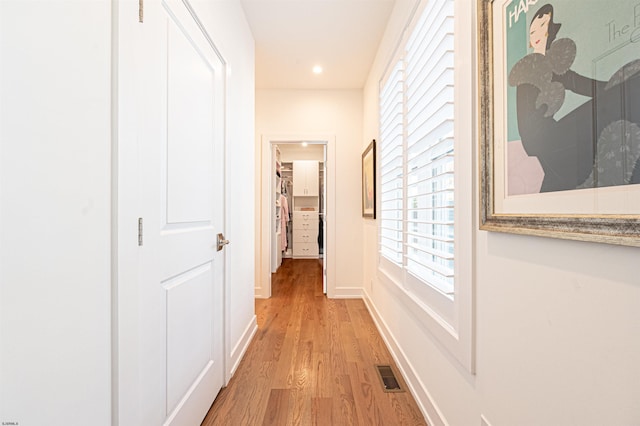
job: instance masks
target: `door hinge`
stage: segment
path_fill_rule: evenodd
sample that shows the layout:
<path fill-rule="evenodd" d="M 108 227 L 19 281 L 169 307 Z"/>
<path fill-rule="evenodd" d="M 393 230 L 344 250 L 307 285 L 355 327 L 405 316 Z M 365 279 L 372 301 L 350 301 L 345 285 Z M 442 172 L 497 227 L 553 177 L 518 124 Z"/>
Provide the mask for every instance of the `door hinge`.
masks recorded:
<path fill-rule="evenodd" d="M 143 23 L 144 15 L 144 0 L 139 0 L 139 23 Z"/>
<path fill-rule="evenodd" d="M 139 218 L 138 221 L 138 246 L 142 246 L 143 244 L 143 218 Z"/>

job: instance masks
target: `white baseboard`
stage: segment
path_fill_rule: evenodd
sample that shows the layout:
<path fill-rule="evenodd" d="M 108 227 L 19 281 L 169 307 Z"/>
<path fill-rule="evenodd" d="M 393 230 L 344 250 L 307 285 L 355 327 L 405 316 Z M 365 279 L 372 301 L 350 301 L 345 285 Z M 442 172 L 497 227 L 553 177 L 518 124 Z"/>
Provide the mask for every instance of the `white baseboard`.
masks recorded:
<path fill-rule="evenodd" d="M 257 299 L 268 299 L 269 297 L 267 293 L 267 289 L 263 287 L 255 287 L 254 290 L 254 297 Z"/>
<path fill-rule="evenodd" d="M 393 336 L 385 322 L 380 315 L 366 290 L 362 289 L 362 298 L 375 323 L 377 328 L 381 335 L 394 360 L 422 413 L 430 426 L 447 426 L 448 424 L 446 420 L 442 415 L 435 402 L 428 391 L 425 386 L 416 373 L 410 362 Z"/>
<path fill-rule="evenodd" d="M 360 287 L 339 287 L 341 288 L 336 288 L 329 292 L 327 296 L 334 299 L 359 299 L 363 298 L 363 289 Z"/>
<path fill-rule="evenodd" d="M 235 373 L 254 336 L 258 330 L 257 321 L 257 317 L 254 315 L 245 329 L 240 339 L 231 351 L 228 365 L 232 366 L 228 371 L 226 379 L 227 383 Z"/>

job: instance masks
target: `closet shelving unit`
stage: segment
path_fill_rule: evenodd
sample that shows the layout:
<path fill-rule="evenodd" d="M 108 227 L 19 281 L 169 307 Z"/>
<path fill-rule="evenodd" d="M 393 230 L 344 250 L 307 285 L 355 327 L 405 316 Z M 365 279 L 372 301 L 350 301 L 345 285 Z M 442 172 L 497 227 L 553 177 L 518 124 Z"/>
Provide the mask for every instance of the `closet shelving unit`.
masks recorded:
<path fill-rule="evenodd" d="M 296 160 L 288 162 L 282 160 L 280 148 L 274 144 L 272 153 L 273 163 L 273 189 L 274 199 L 272 229 L 272 261 L 271 268 L 272 272 L 276 272 L 282 262 L 282 258 L 307 259 L 318 259 L 321 255 L 319 234 L 320 226 L 319 222 L 322 217 L 323 210 L 321 194 L 323 190 L 321 186 L 323 181 L 324 164 L 316 160 Z M 286 197 L 289 214 L 285 219 L 282 215 L 286 213 L 280 200 Z M 285 249 L 283 242 L 285 235 L 287 243 Z"/>
<path fill-rule="evenodd" d="M 294 197 L 293 216 L 293 239 L 293 248 L 292 250 L 293 258 L 319 258 L 318 236 L 319 226 L 319 161 L 293 161 L 293 180 L 294 184 L 293 193 Z"/>

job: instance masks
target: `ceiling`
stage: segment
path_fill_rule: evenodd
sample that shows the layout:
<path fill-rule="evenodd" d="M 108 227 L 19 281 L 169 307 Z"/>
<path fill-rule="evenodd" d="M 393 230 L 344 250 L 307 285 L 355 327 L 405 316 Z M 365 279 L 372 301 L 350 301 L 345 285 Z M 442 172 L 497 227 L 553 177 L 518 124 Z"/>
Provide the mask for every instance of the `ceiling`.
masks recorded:
<path fill-rule="evenodd" d="M 255 40 L 256 58 L 256 89 L 358 89 L 363 88 L 395 0 L 241 0 L 247 19 Z M 323 74 L 315 75 L 311 69 L 317 65 L 323 66 Z"/>

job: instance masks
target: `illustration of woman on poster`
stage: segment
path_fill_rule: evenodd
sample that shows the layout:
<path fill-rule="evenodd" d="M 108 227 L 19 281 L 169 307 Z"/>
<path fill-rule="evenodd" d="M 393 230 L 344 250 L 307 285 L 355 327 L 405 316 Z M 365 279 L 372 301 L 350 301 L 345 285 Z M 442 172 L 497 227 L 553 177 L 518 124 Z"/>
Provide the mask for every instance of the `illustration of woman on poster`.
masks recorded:
<path fill-rule="evenodd" d="M 553 6 L 547 3 L 536 12 L 529 26 L 529 43 L 534 52 L 522 57 L 510 70 L 508 84 L 516 88 L 517 126 L 523 146 L 528 155 L 537 157 L 544 171 L 541 192 L 545 192 L 640 183 L 640 59 L 632 60 L 611 75 L 608 81 L 601 81 L 580 75 L 571 69 L 577 54 L 576 42 L 568 38 L 556 38 L 561 26 L 555 19 Z M 564 103 L 567 90 L 590 98 L 558 120 L 553 117 Z"/>

